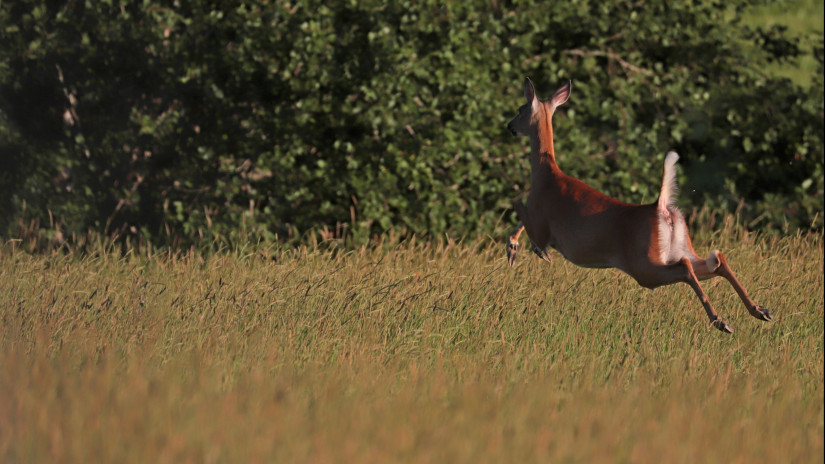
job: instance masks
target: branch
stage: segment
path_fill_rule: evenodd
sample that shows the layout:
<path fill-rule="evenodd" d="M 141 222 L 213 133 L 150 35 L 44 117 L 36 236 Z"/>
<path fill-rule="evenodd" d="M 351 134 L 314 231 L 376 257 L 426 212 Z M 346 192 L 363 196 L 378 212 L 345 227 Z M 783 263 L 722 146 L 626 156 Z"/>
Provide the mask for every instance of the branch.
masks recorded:
<path fill-rule="evenodd" d="M 649 76 L 654 74 L 653 71 L 631 64 L 616 53 L 611 50 L 605 51 L 599 50 L 577 49 L 572 49 L 570 50 L 565 50 L 563 54 L 568 55 L 585 57 L 586 56 L 594 56 L 605 57 L 611 60 L 618 62 L 629 77 L 628 71 Z"/>

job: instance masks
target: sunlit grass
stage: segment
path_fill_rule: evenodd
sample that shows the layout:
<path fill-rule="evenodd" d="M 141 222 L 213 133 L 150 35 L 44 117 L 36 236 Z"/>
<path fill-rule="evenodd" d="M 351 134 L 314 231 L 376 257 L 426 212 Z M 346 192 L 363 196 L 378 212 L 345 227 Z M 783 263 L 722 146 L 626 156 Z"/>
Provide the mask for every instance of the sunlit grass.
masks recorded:
<path fill-rule="evenodd" d="M 698 301 L 686 284 L 645 291 L 616 270 L 581 270 L 557 256 L 552 266 L 525 254 L 513 270 L 506 265 L 501 242 L 379 243 L 351 251 L 325 246 L 294 249 L 254 249 L 214 254 L 124 256 L 104 251 L 83 255 L 29 255 L 8 242 L 0 253 L 0 462 L 809 462 L 821 460 L 823 449 L 823 251 L 821 237 L 756 238 L 729 225 L 696 245 L 723 249 L 754 298 L 774 311 L 773 324 L 750 318 L 729 286 L 721 280 L 705 282 L 710 299 L 737 331 L 729 337 L 711 328 Z"/>
<path fill-rule="evenodd" d="M 790 37 L 799 40 L 803 54 L 797 62 L 790 65 L 786 63 L 773 63 L 768 66 L 767 71 L 773 75 L 788 78 L 800 85 L 805 86 L 811 85 L 818 66 L 817 62 L 812 53 L 812 46 L 816 43 L 818 34 L 822 33 L 824 27 L 825 9 L 822 0 L 785 0 L 754 6 L 748 9 L 743 19 L 744 24 L 762 27 L 783 26 L 787 27 Z"/>
<path fill-rule="evenodd" d="M 822 21 L 824 5 L 822 0 L 785 0 L 751 7 L 747 14 L 747 22 L 763 26 L 784 25 L 796 34 L 805 35 L 825 29 Z"/>

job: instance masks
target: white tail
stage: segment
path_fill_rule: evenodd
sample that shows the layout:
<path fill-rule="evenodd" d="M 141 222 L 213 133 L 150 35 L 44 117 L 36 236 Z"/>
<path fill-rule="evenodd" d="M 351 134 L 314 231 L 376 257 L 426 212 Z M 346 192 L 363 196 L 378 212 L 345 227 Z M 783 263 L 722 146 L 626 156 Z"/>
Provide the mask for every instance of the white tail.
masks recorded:
<path fill-rule="evenodd" d="M 678 154 L 674 151 L 670 151 L 665 158 L 660 196 L 658 201 L 659 209 L 665 212 L 668 206 L 675 206 L 677 197 L 678 189 L 676 181 L 676 174 L 675 165 L 679 158 Z"/>
<path fill-rule="evenodd" d="M 521 232 L 526 230 L 534 250 L 541 258 L 550 261 L 548 247 L 553 247 L 572 263 L 585 267 L 615 267 L 632 276 L 640 285 L 650 288 L 681 282 L 688 283 L 699 297 L 713 326 L 730 334 L 732 328 L 717 315 L 700 285 L 700 280 L 721 276 L 729 281 L 751 314 L 762 321 L 772 320 L 769 310 L 754 303 L 734 275 L 722 253 L 715 250 L 704 260 L 698 257 L 692 246 L 683 215 L 675 206 L 677 197 L 676 164 L 679 156 L 671 150 L 665 158 L 659 199 L 655 204 L 633 205 L 612 198 L 597 191 L 583 182 L 564 174 L 556 163 L 553 140 L 552 117 L 557 107 L 568 100 L 571 87 L 570 82 L 560 87 L 548 101 L 540 101 L 530 80 L 525 79 L 524 94 L 528 103 L 520 107 L 519 113 L 507 126 L 514 135 L 529 135 L 531 146 L 531 188 L 526 204 L 515 202 L 514 207 L 521 222 L 509 238 L 506 249 L 510 265 L 515 264 Z"/>

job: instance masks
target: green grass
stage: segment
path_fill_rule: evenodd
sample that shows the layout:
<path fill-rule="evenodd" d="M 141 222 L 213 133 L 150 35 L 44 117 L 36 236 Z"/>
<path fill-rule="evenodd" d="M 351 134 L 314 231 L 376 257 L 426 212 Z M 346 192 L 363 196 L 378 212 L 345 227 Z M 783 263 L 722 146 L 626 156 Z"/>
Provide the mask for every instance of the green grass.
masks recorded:
<path fill-rule="evenodd" d="M 551 266 L 526 253 L 513 270 L 506 265 L 502 240 L 431 243 L 386 241 L 348 252 L 329 246 L 180 255 L 122 256 L 104 251 L 83 255 L 32 255 L 7 242 L 0 252 L 0 462 L 424 462 L 670 462 L 821 462 L 823 454 L 823 247 L 821 236 L 762 239 L 728 226 L 696 244 L 704 255 L 710 247 L 722 249 L 755 300 L 772 309 L 775 321 L 767 324 L 749 316 L 730 287 L 719 279 L 704 283 L 713 304 L 737 331 L 730 337 L 710 327 L 698 300 L 686 284 L 647 291 L 616 270 L 581 270 L 557 256 Z"/>

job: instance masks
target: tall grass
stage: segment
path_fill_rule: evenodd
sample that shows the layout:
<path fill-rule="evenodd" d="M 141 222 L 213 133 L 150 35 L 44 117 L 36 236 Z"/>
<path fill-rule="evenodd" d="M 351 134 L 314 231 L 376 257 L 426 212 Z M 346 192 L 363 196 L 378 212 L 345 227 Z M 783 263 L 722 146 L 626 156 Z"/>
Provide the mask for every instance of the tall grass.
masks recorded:
<path fill-rule="evenodd" d="M 578 269 L 557 256 L 551 266 L 525 253 L 513 270 L 505 264 L 502 241 L 378 242 L 350 251 L 327 244 L 290 249 L 250 248 L 211 254 L 116 254 L 103 248 L 88 254 L 30 255 L 9 241 L 0 250 L 0 462 L 548 462 L 821 462 L 823 450 L 823 248 L 821 236 L 762 239 L 728 225 L 721 234 L 705 236 L 697 248 L 722 248 L 753 297 L 773 311 L 775 322 L 765 324 L 749 316 L 730 287 L 719 279 L 704 284 L 717 309 L 737 331 L 729 337 L 711 328 L 697 298 L 686 284 L 645 291 L 619 271 Z"/>

